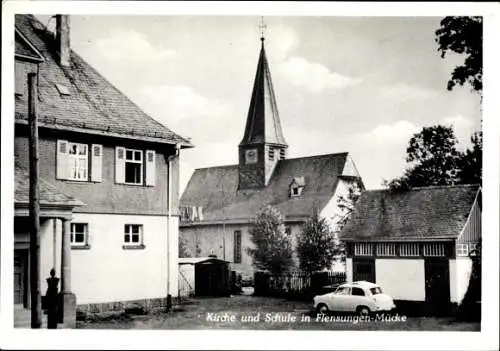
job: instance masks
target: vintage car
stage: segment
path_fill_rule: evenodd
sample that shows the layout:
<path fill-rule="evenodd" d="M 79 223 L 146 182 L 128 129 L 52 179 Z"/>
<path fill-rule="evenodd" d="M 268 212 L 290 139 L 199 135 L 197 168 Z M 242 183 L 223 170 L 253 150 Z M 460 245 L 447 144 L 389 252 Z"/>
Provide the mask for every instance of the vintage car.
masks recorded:
<path fill-rule="evenodd" d="M 318 313 L 339 312 L 354 312 L 363 315 L 387 311 L 392 311 L 396 307 L 391 296 L 383 293 L 380 285 L 365 281 L 358 281 L 351 283 L 346 283 L 342 284 L 333 292 L 315 296 L 313 300 L 315 309 Z"/>

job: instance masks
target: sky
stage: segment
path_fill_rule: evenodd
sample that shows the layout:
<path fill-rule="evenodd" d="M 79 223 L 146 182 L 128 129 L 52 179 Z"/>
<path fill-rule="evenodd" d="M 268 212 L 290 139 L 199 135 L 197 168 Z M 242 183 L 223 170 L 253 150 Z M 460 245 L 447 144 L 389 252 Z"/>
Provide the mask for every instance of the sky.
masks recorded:
<path fill-rule="evenodd" d="M 266 16 L 265 45 L 285 139 L 289 145 L 288 158 L 343 152 L 350 153 L 367 189 L 383 188 L 382 182 L 402 175 L 406 166 L 406 147 L 410 137 L 424 126 L 442 124 L 453 127 L 462 149 L 470 144 L 470 135 L 481 126 L 481 108 L 479 96 L 466 85 L 447 92 L 446 85 L 452 69 L 464 59 L 456 54 L 441 59 L 434 39 L 441 17 L 288 17 Z M 236 164 L 238 145 L 243 135 L 260 47 L 260 16 L 198 16 L 71 15 L 71 47 L 148 114 L 182 136 L 189 138 L 196 148 L 183 150 L 181 154 L 181 192 L 195 168 Z M 50 28 L 55 27 L 55 20 L 40 14 L 39 19 Z"/>

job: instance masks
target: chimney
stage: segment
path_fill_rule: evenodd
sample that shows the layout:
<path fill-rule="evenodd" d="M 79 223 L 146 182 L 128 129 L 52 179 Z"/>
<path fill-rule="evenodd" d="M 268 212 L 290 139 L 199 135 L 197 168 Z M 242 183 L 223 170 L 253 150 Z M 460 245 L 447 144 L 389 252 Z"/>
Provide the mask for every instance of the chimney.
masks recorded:
<path fill-rule="evenodd" d="M 69 19 L 69 15 L 56 15 L 56 49 L 59 56 L 59 65 L 68 67 L 70 64 L 70 40 Z"/>

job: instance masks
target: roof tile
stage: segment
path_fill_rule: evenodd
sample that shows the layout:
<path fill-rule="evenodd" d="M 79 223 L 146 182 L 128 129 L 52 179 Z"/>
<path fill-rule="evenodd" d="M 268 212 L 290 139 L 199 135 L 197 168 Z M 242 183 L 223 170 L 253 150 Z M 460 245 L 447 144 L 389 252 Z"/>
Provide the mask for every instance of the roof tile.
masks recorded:
<path fill-rule="evenodd" d="M 107 133 L 128 137 L 132 135 L 137 139 L 146 138 L 151 141 L 166 143 L 179 143 L 185 147 L 192 147 L 191 143 L 145 113 L 127 97 L 102 76 L 76 53 L 71 50 L 71 67 L 62 67 L 57 62 L 54 47 L 54 35 L 32 15 L 15 15 L 16 28 L 40 51 L 46 61 L 39 66 L 39 100 L 38 109 L 40 126 L 59 128 L 78 128 L 91 132 Z M 27 121 L 27 94 L 15 98 L 15 114 L 16 122 Z M 56 85 L 66 86 L 69 91 L 70 95 L 60 94 Z"/>

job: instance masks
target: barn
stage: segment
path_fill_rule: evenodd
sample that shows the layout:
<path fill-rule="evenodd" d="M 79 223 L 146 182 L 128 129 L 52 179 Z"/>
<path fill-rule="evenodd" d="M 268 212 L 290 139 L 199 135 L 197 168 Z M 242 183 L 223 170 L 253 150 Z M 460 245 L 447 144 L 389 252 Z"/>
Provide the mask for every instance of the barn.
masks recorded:
<path fill-rule="evenodd" d="M 374 190 L 366 191 L 361 195 L 349 220 L 340 235 L 347 247 L 346 276 L 349 282 L 363 280 L 374 282 L 378 284 L 401 305 L 410 302 L 424 304 L 429 311 L 439 311 L 446 307 L 453 307 L 461 304 L 468 290 L 472 288 L 471 280 L 474 254 L 477 254 L 481 240 L 481 189 L 479 185 L 454 185 L 416 188 L 406 191 Z"/>

